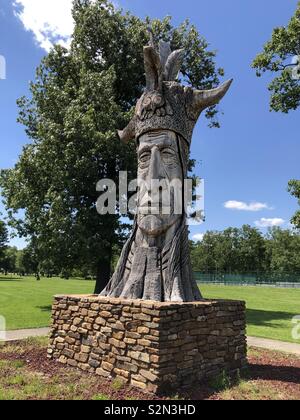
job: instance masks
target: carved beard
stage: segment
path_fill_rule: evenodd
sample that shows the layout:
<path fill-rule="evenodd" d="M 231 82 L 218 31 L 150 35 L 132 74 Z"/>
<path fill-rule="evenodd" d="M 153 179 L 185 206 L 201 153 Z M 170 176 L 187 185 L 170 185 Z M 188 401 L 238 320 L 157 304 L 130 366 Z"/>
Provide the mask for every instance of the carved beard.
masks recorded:
<path fill-rule="evenodd" d="M 171 210 L 169 215 L 158 214 L 154 214 L 144 215 L 142 214 L 137 216 L 137 220 L 138 226 L 145 236 L 156 238 L 160 236 L 164 235 L 177 223 L 181 216 L 174 213 L 174 200 L 175 200 L 173 191 L 171 193 Z"/>
<path fill-rule="evenodd" d="M 168 241 L 168 232 L 161 236 L 158 242 L 156 237 L 154 242 L 151 241 L 151 236 L 142 234 L 136 218 L 132 234 L 123 249 L 116 271 L 107 287 L 100 295 L 103 296 L 118 297 L 128 299 L 138 299 L 158 301 L 189 302 L 198 301 L 202 299 L 201 294 L 193 276 L 190 260 L 188 236 L 188 229 L 186 225 L 186 216 L 184 213 L 179 219 L 177 224 L 173 224 L 172 227 L 177 229 L 175 234 L 170 235 L 172 239 Z M 188 148 L 183 138 L 177 135 L 178 150 L 180 152 L 183 180 L 187 174 Z M 143 241 L 146 241 L 147 246 L 143 245 Z"/>
<path fill-rule="evenodd" d="M 190 261 L 188 237 L 188 230 L 184 223 L 178 230 L 173 240 L 164 247 L 161 252 L 157 247 L 146 248 L 137 246 L 135 239 L 138 227 L 136 224 L 132 235 L 124 247 L 117 269 L 108 286 L 100 295 L 103 296 L 118 297 L 128 299 L 139 299 L 156 301 L 189 302 L 202 300 L 202 296 L 194 279 Z"/>

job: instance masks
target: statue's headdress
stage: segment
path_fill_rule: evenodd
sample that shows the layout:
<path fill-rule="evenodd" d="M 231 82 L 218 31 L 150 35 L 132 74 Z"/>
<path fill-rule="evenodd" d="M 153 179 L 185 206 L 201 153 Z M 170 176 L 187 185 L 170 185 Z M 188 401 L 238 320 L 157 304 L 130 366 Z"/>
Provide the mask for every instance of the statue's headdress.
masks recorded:
<path fill-rule="evenodd" d="M 215 89 L 209 90 L 196 90 L 180 84 L 176 81 L 182 65 L 184 57 L 184 50 L 180 49 L 172 52 L 169 43 L 160 40 L 158 52 L 151 36 L 151 41 L 149 46 L 144 47 L 144 60 L 146 79 L 146 89 L 144 93 L 137 103 L 134 116 L 126 128 L 118 133 L 121 140 L 126 143 L 133 139 L 137 139 L 143 134 L 150 131 L 161 129 L 171 130 L 179 134 L 190 144 L 195 125 L 202 111 L 207 108 L 216 104 L 221 100 L 228 90 L 232 82 L 232 79 Z"/>

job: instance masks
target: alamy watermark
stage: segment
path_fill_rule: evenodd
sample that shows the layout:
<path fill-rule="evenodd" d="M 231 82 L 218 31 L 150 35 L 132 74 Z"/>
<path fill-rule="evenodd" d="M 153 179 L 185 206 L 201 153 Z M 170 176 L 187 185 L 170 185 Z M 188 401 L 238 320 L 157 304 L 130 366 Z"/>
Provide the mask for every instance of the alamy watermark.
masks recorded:
<path fill-rule="evenodd" d="M 292 329 L 292 338 L 295 340 L 300 340 L 300 315 L 293 317 L 292 322 L 292 324 L 295 326 Z"/>
<path fill-rule="evenodd" d="M 292 76 L 293 80 L 300 80 L 300 55 L 293 56 L 292 63 L 294 66 L 292 69 Z"/>
<path fill-rule="evenodd" d="M 97 184 L 96 190 L 101 193 L 97 201 L 97 210 L 100 215 L 114 215 L 117 211 L 123 216 L 140 214 L 145 215 L 159 215 L 164 216 L 181 215 L 186 214 L 188 217 L 186 222 L 190 225 L 196 225 L 201 224 L 204 220 L 204 180 L 199 178 L 182 180 L 177 178 L 170 180 L 166 178 L 157 180 L 157 179 L 148 180 L 138 179 L 128 182 L 128 173 L 125 171 L 119 173 L 119 184 L 117 185 L 113 180 L 107 179 L 100 180 Z"/>
<path fill-rule="evenodd" d="M 0 80 L 5 80 L 6 78 L 6 60 L 4 56 L 0 55 Z"/>
<path fill-rule="evenodd" d="M 6 340 L 6 321 L 5 317 L 0 315 L 0 344 Z"/>

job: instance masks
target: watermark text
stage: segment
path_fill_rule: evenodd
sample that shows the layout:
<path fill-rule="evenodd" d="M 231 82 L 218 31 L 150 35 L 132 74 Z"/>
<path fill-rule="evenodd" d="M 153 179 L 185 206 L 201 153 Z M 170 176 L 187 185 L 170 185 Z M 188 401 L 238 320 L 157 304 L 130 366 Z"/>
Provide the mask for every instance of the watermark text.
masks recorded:
<path fill-rule="evenodd" d="M 293 317 L 292 322 L 292 324 L 295 326 L 292 329 L 292 338 L 295 340 L 300 340 L 300 315 Z"/>
<path fill-rule="evenodd" d="M 300 80 L 300 55 L 295 55 L 292 60 L 292 64 L 294 64 L 294 66 L 292 70 L 292 76 L 293 80 Z"/>
<path fill-rule="evenodd" d="M 138 215 L 187 215 L 188 225 L 197 225 L 203 223 L 204 219 L 204 180 L 199 178 L 193 179 L 158 179 L 145 180 L 139 178 L 128 182 L 128 173 L 125 171 L 119 173 L 119 182 L 117 186 L 113 180 L 107 179 L 100 180 L 97 184 L 96 189 L 100 194 L 96 204 L 97 210 L 100 215 L 113 215 L 117 212 L 123 216 L 140 214 Z"/>
<path fill-rule="evenodd" d="M 1 342 L 6 340 L 6 321 L 5 317 L 0 315 L 0 344 Z"/>

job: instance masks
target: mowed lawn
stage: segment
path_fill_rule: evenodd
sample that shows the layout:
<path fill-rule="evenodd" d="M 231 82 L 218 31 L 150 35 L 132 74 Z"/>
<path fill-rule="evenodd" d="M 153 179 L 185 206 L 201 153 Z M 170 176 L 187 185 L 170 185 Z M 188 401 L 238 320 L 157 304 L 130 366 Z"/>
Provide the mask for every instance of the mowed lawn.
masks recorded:
<path fill-rule="evenodd" d="M 73 280 L 66 280 L 58 278 L 47 279 L 43 278 L 39 282 L 33 277 L 18 278 L 20 277 L 11 278 L 0 275 L 0 316 L 4 316 L 6 320 L 6 328 L 9 330 L 28 328 L 36 328 L 48 326 L 50 322 L 52 301 L 55 294 L 93 294 L 95 282 L 93 281 L 72 279 Z"/>
<path fill-rule="evenodd" d="M 242 300 L 246 301 L 247 307 L 247 332 L 249 336 L 253 336 L 297 343 L 300 344 L 300 340 L 297 341 L 292 339 L 292 330 L 295 326 L 291 320 L 296 316 L 300 316 L 300 289 L 288 289 L 278 288 L 242 286 L 243 287 L 232 286 L 210 285 L 201 285 L 200 288 L 205 298 L 218 298 L 225 299 Z"/>
<path fill-rule="evenodd" d="M 94 289 L 94 281 L 81 280 L 77 279 L 65 280 L 58 278 L 47 279 L 43 278 L 38 283 L 33 277 L 21 278 L 16 277 L 11 279 L 3 276 L 0 279 L 0 314 L 6 318 L 6 328 L 10 330 L 28 328 L 35 328 L 48 326 L 50 322 L 52 301 L 55 294 L 92 294 Z M 248 335 L 300 343 L 300 340 L 296 341 L 292 339 L 292 328 L 296 325 L 292 324 L 293 317 L 300 315 L 300 289 L 280 289 L 253 287 L 237 287 L 213 285 L 201 285 L 201 290 L 205 298 L 213 298 L 245 300 L 247 304 L 247 313 Z"/>

